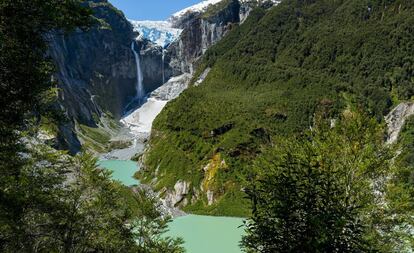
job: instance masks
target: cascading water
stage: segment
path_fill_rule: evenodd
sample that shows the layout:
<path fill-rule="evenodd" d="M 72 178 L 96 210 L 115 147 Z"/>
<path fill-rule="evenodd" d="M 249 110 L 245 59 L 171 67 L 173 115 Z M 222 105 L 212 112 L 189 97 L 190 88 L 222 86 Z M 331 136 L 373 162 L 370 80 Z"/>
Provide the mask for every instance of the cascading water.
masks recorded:
<path fill-rule="evenodd" d="M 165 57 L 165 51 L 166 51 L 163 47 L 162 54 L 162 78 L 163 82 L 162 82 L 164 85 L 165 81 L 165 75 L 164 71 Z"/>
<path fill-rule="evenodd" d="M 136 98 L 139 102 L 141 104 L 143 99 L 145 95 L 145 93 L 143 85 L 143 76 L 141 68 L 140 59 L 139 55 L 135 50 L 135 42 L 132 42 L 131 47 L 132 50 L 134 54 L 136 63 L 137 73 L 136 94 Z"/>

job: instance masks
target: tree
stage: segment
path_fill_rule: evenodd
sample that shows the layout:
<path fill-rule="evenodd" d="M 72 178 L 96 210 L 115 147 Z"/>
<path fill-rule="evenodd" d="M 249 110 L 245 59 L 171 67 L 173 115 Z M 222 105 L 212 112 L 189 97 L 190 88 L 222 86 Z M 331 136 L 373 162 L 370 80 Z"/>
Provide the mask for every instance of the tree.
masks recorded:
<path fill-rule="evenodd" d="M 3 238 L 5 243 L 1 245 L 1 252 L 88 252 L 92 251 L 113 252 L 140 252 L 144 253 L 163 252 L 179 253 L 184 251 L 181 246 L 181 239 L 174 239 L 163 236 L 170 218 L 163 215 L 159 210 L 159 200 L 155 197 L 142 190 L 134 192 L 129 188 L 111 180 L 111 172 L 97 167 L 97 159 L 90 154 L 84 153 L 71 157 L 61 152 L 56 151 L 44 145 L 36 145 L 31 147 L 27 154 L 29 158 L 26 164 L 22 167 L 21 173 L 26 182 L 19 185 L 31 201 L 24 206 L 22 215 L 17 227 L 1 236 L 14 236 Z M 4 232 L 4 222 L 2 226 Z"/>
<path fill-rule="evenodd" d="M 134 234 L 139 248 L 139 252 L 158 253 L 158 252 L 169 253 L 180 253 L 185 251 L 181 246 L 184 241 L 180 238 L 171 238 L 164 235 L 168 230 L 167 225 L 172 220 L 168 216 L 161 214 L 161 203 L 157 195 L 152 192 L 147 190 L 145 189 L 139 189 L 135 191 L 134 198 L 139 205 L 139 209 L 137 209 L 137 218 L 133 220 L 132 226 L 134 227 Z"/>
<path fill-rule="evenodd" d="M 171 219 L 160 212 L 158 197 L 150 195 L 146 190 L 140 190 L 132 191 L 131 189 L 111 180 L 111 172 L 97 167 L 97 159 L 89 154 L 82 154 L 75 157 L 67 170 L 70 181 L 64 195 L 59 202 L 63 207 L 58 208 L 56 213 L 51 215 L 53 223 L 59 225 L 49 230 L 54 233 L 53 237 L 56 242 L 46 244 L 50 249 L 50 245 L 56 245 L 56 249 L 60 252 L 87 252 L 91 250 L 109 252 L 135 252 L 148 253 L 163 252 L 180 253 L 184 251 L 181 247 L 182 240 L 162 236 L 167 231 L 167 224 Z"/>
<path fill-rule="evenodd" d="M 324 124 L 295 139 L 282 142 L 259 161 L 256 165 L 257 179 L 247 191 L 253 205 L 253 214 L 247 223 L 247 234 L 243 239 L 242 245 L 247 252 L 376 252 L 388 246 L 383 240 L 388 231 L 380 229 L 384 226 L 384 215 L 387 209 L 387 185 L 391 176 L 392 158 L 390 148 L 383 146 L 383 135 L 380 127 L 375 120 L 369 120 L 355 113 L 346 112 L 333 128 Z"/>
<path fill-rule="evenodd" d="M 22 173 L 23 167 L 28 161 L 22 153 L 26 152 L 22 132 L 27 129 L 27 113 L 36 111 L 40 107 L 41 94 L 53 86 L 51 79 L 53 67 L 46 57 L 47 46 L 44 37 L 46 33 L 55 30 L 69 30 L 79 27 L 84 28 L 92 23 L 91 10 L 82 6 L 80 0 L 1 0 L 0 6 L 0 108 L 0 167 L 0 246 L 18 238 L 16 231 L 23 231 L 22 219 L 26 206 L 35 205 L 37 198 L 33 199 L 29 198 L 30 194 L 25 190 L 31 190 L 23 187 L 28 182 Z"/>
<path fill-rule="evenodd" d="M 55 86 L 51 77 L 54 69 L 46 54 L 47 48 L 46 33 L 60 31 L 64 32 L 79 28 L 85 29 L 94 22 L 88 5 L 89 1 L 77 0 L 1 0 L 0 5 L 0 167 L 0 252 L 154 252 L 154 249 L 163 249 L 157 252 L 182 252 L 181 240 L 161 237 L 169 220 L 154 208 L 139 209 L 154 204 L 154 200 L 112 181 L 109 172 L 98 168 L 96 159 L 87 153 L 72 157 L 63 152 L 58 152 L 42 144 L 35 138 L 36 132 L 31 122 L 32 116 L 40 113 L 45 100 L 49 100 L 48 91 Z M 137 233 L 135 224 L 139 219 L 146 220 L 145 226 L 152 228 L 144 235 Z M 141 236 L 154 240 L 150 244 L 138 245 Z"/>

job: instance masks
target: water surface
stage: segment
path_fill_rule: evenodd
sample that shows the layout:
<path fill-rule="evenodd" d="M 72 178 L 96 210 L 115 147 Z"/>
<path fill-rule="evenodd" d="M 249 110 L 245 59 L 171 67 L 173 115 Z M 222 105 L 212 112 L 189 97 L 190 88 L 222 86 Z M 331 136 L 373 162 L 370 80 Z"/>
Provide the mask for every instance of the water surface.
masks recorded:
<path fill-rule="evenodd" d="M 139 169 L 139 168 L 136 162 L 128 160 L 101 160 L 103 161 L 99 161 L 99 166 L 106 169 L 113 171 L 112 178 L 115 180 L 121 181 L 124 185 L 129 186 L 138 185 L 139 183 L 138 179 L 133 178 L 133 176 Z"/>
<path fill-rule="evenodd" d="M 188 253 L 238 253 L 242 252 L 239 247 L 239 243 L 244 232 L 243 227 L 239 227 L 243 224 L 243 218 L 219 217 L 208 216 L 190 215 L 185 216 L 174 219 L 169 225 L 170 230 L 166 235 L 173 237 L 182 237 L 185 241 L 184 246 Z"/>
<path fill-rule="evenodd" d="M 176 237 L 182 237 L 185 241 L 184 246 L 188 253 L 238 253 L 242 252 L 238 246 L 242 236 L 244 233 L 244 229 L 240 226 L 244 223 L 242 218 L 221 217 L 192 215 L 175 218 L 169 225 L 169 230 L 166 234 L 167 236 Z M 99 166 L 113 171 L 112 178 L 120 181 L 125 185 L 130 186 L 139 184 L 139 181 L 133 178 L 134 173 L 139 169 L 137 163 L 132 161 L 114 160 L 104 160 L 99 162 Z"/>

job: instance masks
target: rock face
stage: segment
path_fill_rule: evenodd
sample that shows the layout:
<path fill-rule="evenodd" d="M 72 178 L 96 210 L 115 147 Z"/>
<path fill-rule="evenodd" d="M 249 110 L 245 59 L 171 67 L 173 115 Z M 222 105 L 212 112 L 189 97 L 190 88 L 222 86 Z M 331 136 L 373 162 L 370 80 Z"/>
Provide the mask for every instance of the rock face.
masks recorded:
<path fill-rule="evenodd" d="M 103 114 L 111 114 L 116 120 L 122 115 L 125 107 L 135 95 L 137 75 L 134 56 L 130 45 L 136 35 L 133 31 L 132 27 L 121 12 L 116 9 L 106 0 L 93 0 L 86 3 L 92 8 L 98 21 L 89 31 L 83 31 L 79 30 L 69 34 L 56 33 L 48 35 L 49 43 L 49 54 L 57 67 L 57 71 L 54 77 L 57 81 L 60 89 L 59 102 L 66 114 L 69 121 L 61 125 L 58 138 L 59 148 L 68 149 L 73 153 L 77 152 L 81 145 L 77 137 L 75 128 L 76 122 L 91 127 L 97 126 Z"/>
<path fill-rule="evenodd" d="M 396 142 L 403 127 L 407 118 L 413 115 L 414 115 L 414 103 L 410 102 L 406 102 L 400 104 L 396 107 L 387 115 L 385 119 L 388 127 L 388 131 L 387 142 L 388 144 L 392 144 Z"/>
<path fill-rule="evenodd" d="M 230 28 L 231 24 L 238 23 L 239 21 L 240 4 L 238 0 L 225 1 L 225 0 L 210 8 L 217 8 L 211 13 L 206 13 L 210 10 L 208 9 L 204 12 L 193 12 L 189 11 L 181 14 L 178 16 L 172 16 L 171 21 L 174 28 L 184 29 L 179 39 L 171 44 L 168 48 L 168 53 L 171 59 L 170 66 L 176 71 L 183 73 L 192 73 L 195 67 L 194 65 L 201 55 L 202 56 L 209 47 L 221 39 Z"/>
<path fill-rule="evenodd" d="M 173 190 L 167 190 L 166 195 L 164 198 L 164 202 L 167 206 L 171 207 L 175 207 L 183 202 L 187 202 L 186 196 L 189 194 L 191 184 L 187 182 L 181 180 L 177 182 L 176 183 Z M 181 204 L 185 206 L 188 203 L 183 203 Z"/>
<path fill-rule="evenodd" d="M 150 198 L 154 198 L 157 200 L 156 207 L 161 213 L 164 216 L 177 217 L 184 216 L 187 214 L 186 213 L 175 207 L 167 204 L 165 199 L 160 198 L 159 194 L 153 191 L 151 187 L 147 185 L 141 184 L 140 185 L 132 188 L 133 191 L 136 192 L 142 191 Z"/>
<path fill-rule="evenodd" d="M 206 68 L 203 72 L 198 78 L 196 82 L 193 84 L 196 86 L 200 85 L 205 79 L 209 73 L 211 69 L 209 66 L 208 68 Z"/>
<path fill-rule="evenodd" d="M 166 50 L 162 47 L 145 39 L 138 39 L 138 45 L 141 47 L 140 50 L 141 61 L 143 74 L 143 82 L 144 88 L 146 93 L 149 93 L 159 87 L 168 80 L 172 76 L 178 74 L 173 72 L 172 68 L 168 65 L 170 59 L 166 52 Z"/>
<path fill-rule="evenodd" d="M 70 115 L 80 122 L 92 126 L 96 123 L 93 115 L 99 116 L 103 112 L 111 112 L 117 119 L 121 116 L 125 106 L 135 94 L 136 71 L 134 57 L 130 47 L 134 34 L 131 26 L 124 16 L 113 7 L 105 0 L 90 1 L 89 5 L 93 8 L 95 17 L 99 19 L 100 23 L 87 32 L 78 31 L 69 35 L 61 34 L 54 34 L 50 42 L 50 53 L 58 68 L 56 75 L 61 89 L 60 100 Z"/>

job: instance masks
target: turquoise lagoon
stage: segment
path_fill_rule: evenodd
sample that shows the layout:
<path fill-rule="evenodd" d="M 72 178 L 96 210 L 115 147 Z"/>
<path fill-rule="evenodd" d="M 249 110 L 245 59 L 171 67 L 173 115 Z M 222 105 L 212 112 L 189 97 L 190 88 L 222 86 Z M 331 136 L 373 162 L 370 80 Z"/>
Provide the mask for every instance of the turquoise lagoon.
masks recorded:
<path fill-rule="evenodd" d="M 113 172 L 112 177 L 114 180 L 121 181 L 124 185 L 128 186 L 139 185 L 139 181 L 132 176 L 139 170 L 137 163 L 133 161 L 123 160 L 103 160 L 98 163 L 100 167 L 110 170 Z"/>
<path fill-rule="evenodd" d="M 191 215 L 176 218 L 169 226 L 170 231 L 166 235 L 173 237 L 182 237 L 185 241 L 184 246 L 188 253 L 238 253 L 242 252 L 238 246 L 242 236 L 244 234 L 243 219 L 239 218 Z"/>
<path fill-rule="evenodd" d="M 242 252 L 238 246 L 244 231 L 242 218 L 221 217 L 193 215 L 189 215 L 176 218 L 169 224 L 169 230 L 165 236 L 178 237 L 182 237 L 185 241 L 184 246 L 188 253 L 238 253 Z M 134 173 L 139 169 L 137 163 L 132 161 L 112 160 L 104 160 L 99 162 L 100 167 L 111 170 L 113 179 L 117 180 L 128 186 L 136 185 L 140 182 L 133 178 Z"/>

